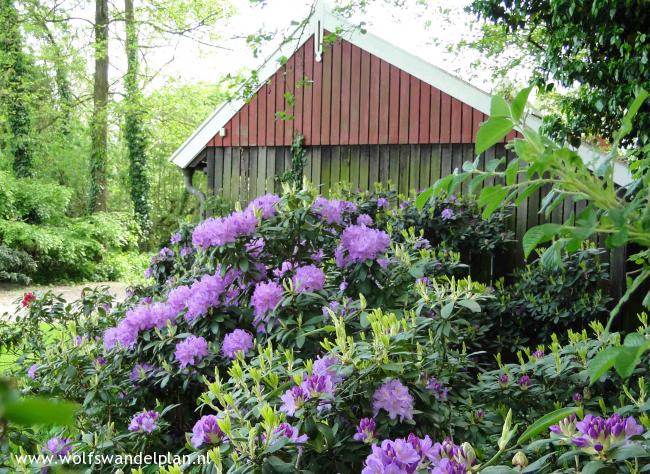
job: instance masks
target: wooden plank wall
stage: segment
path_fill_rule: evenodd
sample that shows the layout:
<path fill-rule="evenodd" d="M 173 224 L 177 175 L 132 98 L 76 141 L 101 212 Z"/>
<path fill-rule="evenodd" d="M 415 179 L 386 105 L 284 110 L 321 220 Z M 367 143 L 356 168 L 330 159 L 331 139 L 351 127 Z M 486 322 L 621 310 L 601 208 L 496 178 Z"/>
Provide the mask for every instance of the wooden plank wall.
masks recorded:
<path fill-rule="evenodd" d="M 314 39 L 312 35 L 272 77 L 263 84 L 224 126 L 225 136 L 216 135 L 209 141 L 208 146 L 290 146 L 295 135 L 299 133 L 303 135 L 307 146 L 329 145 L 474 143 L 479 124 L 486 120 L 486 115 L 463 102 L 461 98 L 452 97 L 429 84 L 341 38 L 324 48 L 322 62 L 314 61 Z M 515 137 L 514 131 L 507 139 Z"/>

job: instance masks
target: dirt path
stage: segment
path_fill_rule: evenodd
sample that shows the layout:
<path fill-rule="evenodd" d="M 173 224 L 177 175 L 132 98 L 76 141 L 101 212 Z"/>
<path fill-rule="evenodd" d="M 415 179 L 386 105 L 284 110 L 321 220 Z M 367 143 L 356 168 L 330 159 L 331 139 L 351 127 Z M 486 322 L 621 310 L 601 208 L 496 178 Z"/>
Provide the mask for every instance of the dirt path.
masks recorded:
<path fill-rule="evenodd" d="M 37 292 L 51 290 L 57 293 L 61 293 L 68 303 L 79 298 L 83 289 L 88 287 L 93 288 L 99 286 L 108 286 L 110 293 L 114 295 L 119 299 L 124 299 L 127 286 L 127 283 L 113 282 L 107 282 L 105 283 L 91 283 L 68 286 L 25 286 L 4 284 L 0 284 L 0 315 L 13 312 L 15 308 L 15 301 L 23 297 L 26 292 L 31 291 Z"/>

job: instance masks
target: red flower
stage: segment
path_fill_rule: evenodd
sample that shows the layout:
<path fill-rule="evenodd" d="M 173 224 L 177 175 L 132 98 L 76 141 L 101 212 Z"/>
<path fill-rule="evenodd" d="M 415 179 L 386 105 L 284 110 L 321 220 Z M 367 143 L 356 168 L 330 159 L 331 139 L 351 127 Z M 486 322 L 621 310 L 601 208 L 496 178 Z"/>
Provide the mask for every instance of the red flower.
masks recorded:
<path fill-rule="evenodd" d="M 32 292 L 27 292 L 24 296 L 21 302 L 22 307 L 26 307 L 29 306 L 30 302 L 36 299 L 36 295 Z"/>

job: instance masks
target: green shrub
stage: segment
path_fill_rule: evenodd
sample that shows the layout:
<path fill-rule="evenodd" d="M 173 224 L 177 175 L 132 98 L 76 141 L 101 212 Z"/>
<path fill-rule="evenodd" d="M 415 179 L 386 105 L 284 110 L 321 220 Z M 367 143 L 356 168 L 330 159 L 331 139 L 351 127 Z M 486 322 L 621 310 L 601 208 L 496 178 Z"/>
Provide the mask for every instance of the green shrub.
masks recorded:
<path fill-rule="evenodd" d="M 29 284 L 37 268 L 36 263 L 28 253 L 20 250 L 15 250 L 0 244 L 0 281 L 4 281 L 14 283 Z"/>
<path fill-rule="evenodd" d="M 604 250 L 591 247 L 586 247 L 576 252 L 562 255 L 562 267 L 548 267 L 538 258 L 526 267 L 515 272 L 511 279 L 512 283 L 507 285 L 502 279 L 496 283 L 496 297 L 491 306 L 494 315 L 495 337 L 500 350 L 515 351 L 523 345 L 537 344 L 548 340 L 553 333 L 564 334 L 569 329 L 582 329 L 590 320 L 606 316 L 611 299 L 602 288 L 609 281 L 608 264 L 600 260 Z"/>
<path fill-rule="evenodd" d="M 0 171 L 0 218 L 27 222 L 35 224 L 60 222 L 64 217 L 73 192 L 68 187 L 33 179 L 17 179 Z"/>
<path fill-rule="evenodd" d="M 62 218 L 60 225 L 33 225 L 19 221 L 0 220 L 0 241 L 7 247 L 27 253 L 37 262 L 37 272 L 33 279 L 40 282 L 67 281 L 97 281 L 118 278 L 117 272 L 102 264 L 111 253 L 137 248 L 137 227 L 132 217 L 125 213 L 100 213 L 95 215 L 81 218 Z"/>

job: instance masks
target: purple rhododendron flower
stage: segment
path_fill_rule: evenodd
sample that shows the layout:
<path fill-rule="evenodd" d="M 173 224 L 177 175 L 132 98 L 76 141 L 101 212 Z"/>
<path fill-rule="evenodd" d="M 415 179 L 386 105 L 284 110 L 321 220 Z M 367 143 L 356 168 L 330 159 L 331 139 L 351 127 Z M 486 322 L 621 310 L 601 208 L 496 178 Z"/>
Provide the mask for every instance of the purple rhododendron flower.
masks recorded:
<path fill-rule="evenodd" d="M 185 257 L 191 254 L 193 250 L 192 249 L 191 247 L 182 247 L 180 251 L 180 255 L 181 257 Z"/>
<path fill-rule="evenodd" d="M 256 317 L 260 318 L 266 315 L 270 311 L 274 309 L 282 299 L 284 292 L 282 286 L 275 282 L 257 283 L 251 299 L 251 305 L 253 306 Z"/>
<path fill-rule="evenodd" d="M 441 218 L 444 220 L 448 220 L 452 219 L 455 215 L 453 210 L 450 208 L 446 208 L 442 210 L 441 214 Z"/>
<path fill-rule="evenodd" d="M 323 249 L 319 249 L 319 250 L 311 255 L 311 259 L 316 263 L 320 263 L 322 260 L 324 256 L 324 252 Z"/>
<path fill-rule="evenodd" d="M 421 456 L 417 452 L 413 446 L 404 439 L 397 439 L 393 441 L 389 440 L 385 440 L 379 445 L 373 445 L 371 454 L 366 458 L 364 468 L 361 474 L 410 474 L 415 472 L 421 460 Z"/>
<path fill-rule="evenodd" d="M 357 208 L 355 204 L 348 201 L 333 199 L 329 200 L 322 197 L 317 197 L 312 205 L 312 210 L 319 215 L 329 224 L 337 224 L 342 225 L 344 214 L 355 212 Z"/>
<path fill-rule="evenodd" d="M 158 254 L 160 258 L 171 258 L 175 256 L 174 251 L 166 247 L 163 247 L 159 252 L 159 254 Z"/>
<path fill-rule="evenodd" d="M 146 268 L 143 274 L 144 278 L 151 278 L 153 275 L 153 268 L 149 267 L 147 268 Z"/>
<path fill-rule="evenodd" d="M 607 451 L 614 445 L 622 442 L 631 443 L 630 438 L 643 434 L 646 429 L 633 417 L 623 417 L 616 413 L 607 419 L 589 414 L 581 421 L 576 421 L 575 414 L 550 427 L 550 431 L 581 449 L 584 452 L 602 459 L 606 456 Z"/>
<path fill-rule="evenodd" d="M 531 378 L 528 375 L 524 374 L 519 378 L 518 383 L 518 384 L 522 390 L 527 390 L 532 382 Z"/>
<path fill-rule="evenodd" d="M 28 377 L 33 380 L 37 379 L 36 378 L 36 373 L 38 370 L 40 366 L 38 364 L 34 364 L 30 366 L 27 372 Z"/>
<path fill-rule="evenodd" d="M 141 381 L 145 379 L 149 376 L 150 372 L 154 370 L 153 366 L 147 363 L 137 363 L 132 370 L 130 376 L 130 381 L 135 382 Z"/>
<path fill-rule="evenodd" d="M 235 330 L 225 335 L 221 350 L 224 356 L 232 359 L 236 358 L 236 354 L 239 352 L 246 353 L 253 347 L 253 336 L 247 331 L 240 329 L 235 329 Z"/>
<path fill-rule="evenodd" d="M 313 362 L 312 371 L 312 375 L 322 376 L 326 376 L 330 378 L 335 385 L 342 381 L 342 377 L 338 375 L 336 371 L 331 367 L 339 363 L 339 360 L 334 356 L 328 356 L 321 358 L 320 356 Z"/>
<path fill-rule="evenodd" d="M 390 420 L 399 417 L 401 422 L 405 419 L 410 420 L 413 418 L 413 406 L 414 402 L 413 398 L 406 387 L 397 379 L 391 379 L 380 386 L 373 394 L 373 408 L 375 417 L 382 408 L 388 413 Z"/>
<path fill-rule="evenodd" d="M 258 197 L 249 203 L 246 209 L 248 211 L 253 211 L 257 209 L 261 210 L 263 219 L 267 219 L 273 217 L 277 212 L 275 205 L 282 199 L 280 197 L 274 194 L 268 194 Z"/>
<path fill-rule="evenodd" d="M 362 214 L 357 217 L 356 224 L 359 225 L 371 226 L 374 222 L 371 216 L 367 214 Z"/>
<path fill-rule="evenodd" d="M 575 392 L 572 396 L 572 400 L 577 403 L 581 402 L 583 400 L 583 396 L 578 392 Z"/>
<path fill-rule="evenodd" d="M 361 263 L 367 260 L 373 260 L 380 254 L 384 252 L 388 249 L 390 242 L 390 238 L 386 232 L 361 225 L 351 225 L 344 230 L 341 236 L 341 243 L 335 252 L 335 256 L 336 262 L 339 267 L 344 267 L 352 263 Z"/>
<path fill-rule="evenodd" d="M 292 281 L 295 291 L 299 293 L 306 292 L 312 292 L 322 290 L 325 283 L 325 276 L 324 271 L 314 265 L 307 265 L 296 268 Z"/>
<path fill-rule="evenodd" d="M 295 386 L 288 390 L 280 397 L 283 402 L 279 410 L 290 416 L 295 415 L 296 411 L 300 409 L 309 398 L 309 394 L 299 386 Z"/>
<path fill-rule="evenodd" d="M 224 438 L 224 434 L 218 425 L 219 417 L 214 415 L 205 415 L 196 422 L 192 429 L 191 444 L 197 449 L 204 444 L 208 444 L 212 445 L 221 442 Z"/>
<path fill-rule="evenodd" d="M 373 418 L 362 418 L 357 427 L 357 431 L 352 438 L 357 441 L 362 441 L 369 444 L 373 442 L 376 434 L 376 424 Z"/>
<path fill-rule="evenodd" d="M 501 386 L 507 386 L 509 383 L 509 378 L 508 374 L 501 374 L 498 379 Z"/>
<path fill-rule="evenodd" d="M 193 335 L 180 342 L 176 345 L 175 356 L 176 360 L 178 361 L 181 368 L 185 368 L 189 365 L 195 365 L 208 354 L 208 345 L 206 340 L 200 336 L 193 336 Z"/>
<path fill-rule="evenodd" d="M 72 442 L 70 438 L 52 437 L 46 443 L 44 447 L 43 445 L 42 452 L 45 454 L 54 456 L 63 457 L 67 455 L 71 452 L 72 448 L 71 443 Z"/>
<path fill-rule="evenodd" d="M 254 233 L 257 225 L 257 218 L 252 210 L 244 210 L 246 211 L 234 212 L 228 216 L 219 218 L 210 218 L 197 225 L 192 234 L 192 242 L 195 247 L 205 249 L 215 246 L 219 247 L 227 244 L 235 242 L 237 238 L 250 235 Z"/>
<path fill-rule="evenodd" d="M 308 440 L 308 436 L 304 434 L 300 436 L 298 429 L 297 429 L 288 423 L 284 422 L 274 429 L 274 434 L 285 437 L 294 442 L 300 444 L 304 443 Z"/>
<path fill-rule="evenodd" d="M 262 253 L 266 244 L 264 238 L 259 238 L 253 240 L 245 245 L 246 250 L 252 257 L 259 258 Z"/>
<path fill-rule="evenodd" d="M 173 245 L 174 245 L 180 242 L 182 238 L 182 236 L 180 232 L 177 232 L 173 234 L 170 239 L 170 244 Z"/>
<path fill-rule="evenodd" d="M 186 301 L 187 311 L 184 318 L 191 323 L 205 315 L 210 308 L 219 304 L 226 288 L 232 282 L 233 276 L 227 273 L 223 278 L 218 271 L 213 275 L 205 275 L 193 283 L 190 287 L 191 295 Z"/>
<path fill-rule="evenodd" d="M 446 387 L 434 377 L 431 377 L 427 384 L 427 389 L 433 394 L 435 398 L 441 401 L 447 400 L 448 394 L 448 388 Z"/>
<path fill-rule="evenodd" d="M 384 197 L 381 197 L 377 199 L 377 207 L 380 208 L 387 208 L 389 205 L 389 201 L 388 199 Z"/>
<path fill-rule="evenodd" d="M 159 413 L 153 410 L 146 411 L 146 410 L 134 415 L 128 427 L 129 431 L 152 433 L 157 427 L 156 421 L 159 417 Z"/>

